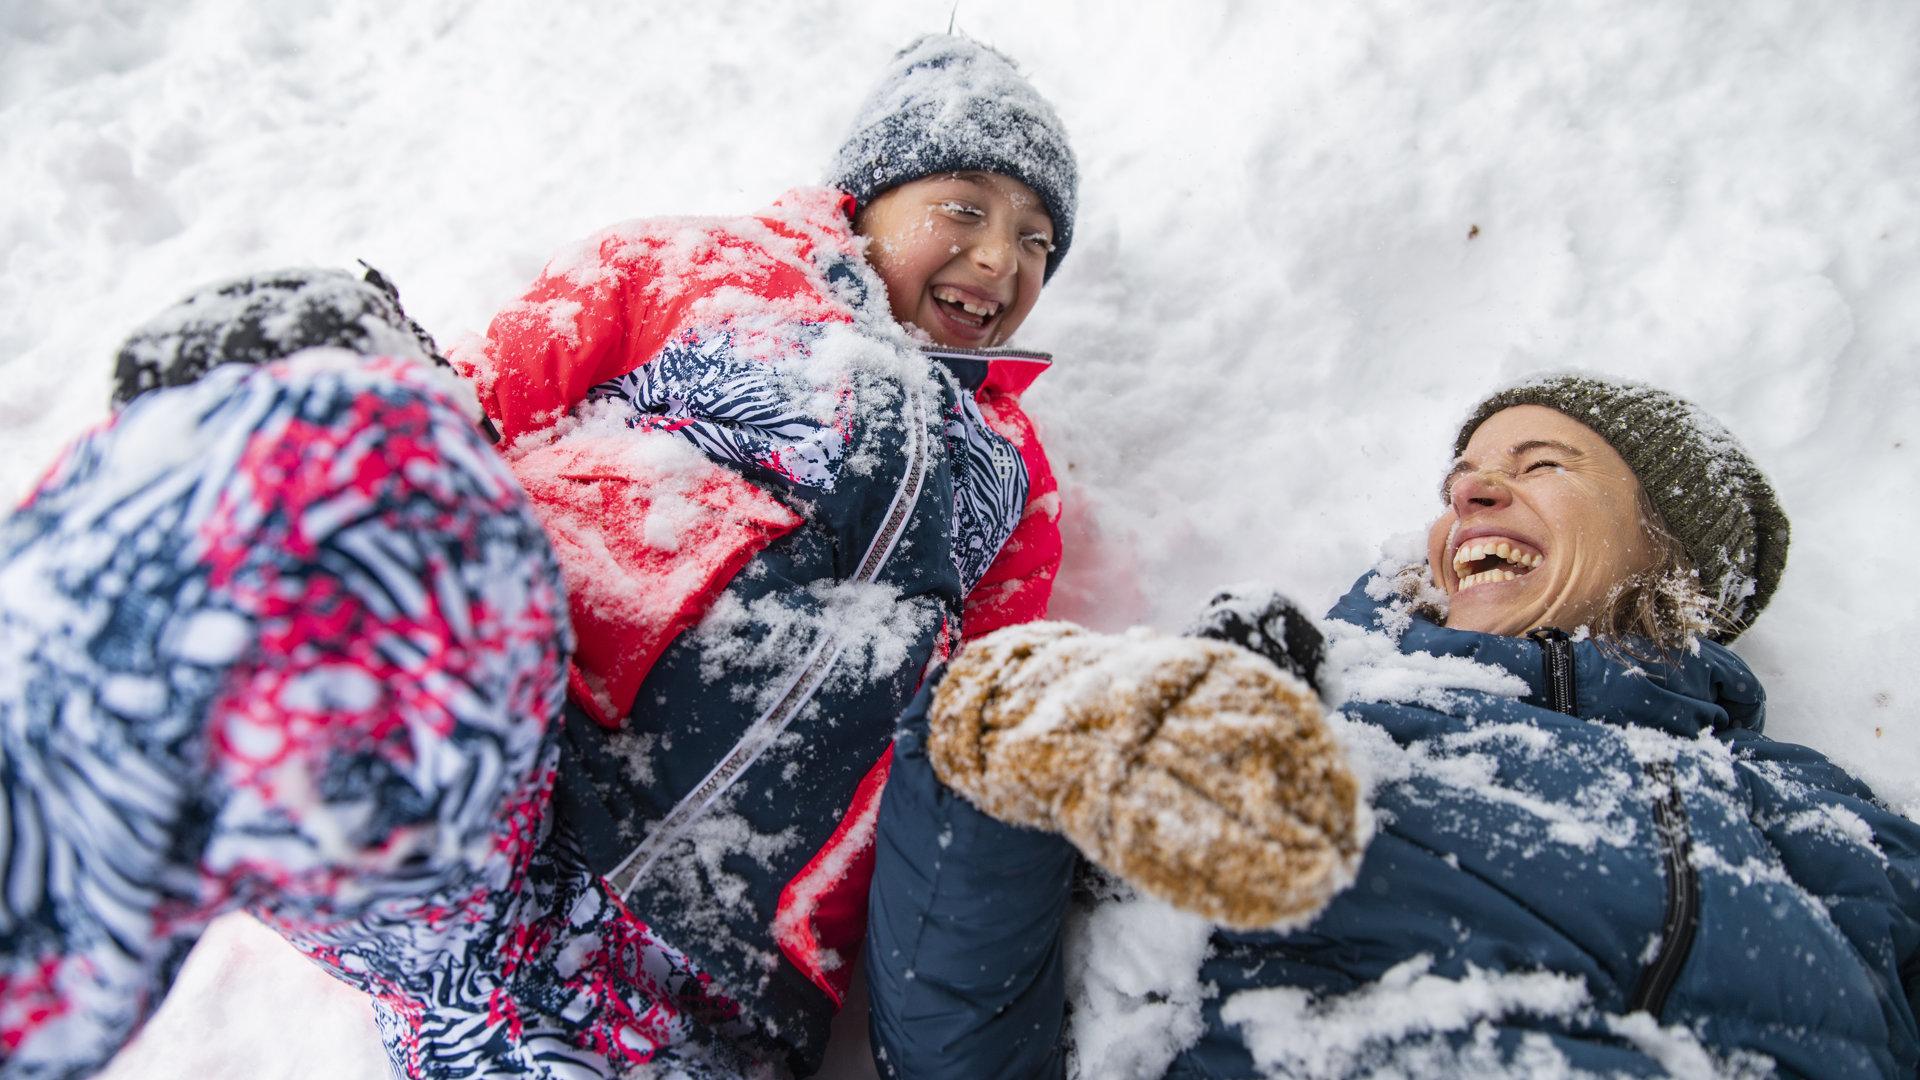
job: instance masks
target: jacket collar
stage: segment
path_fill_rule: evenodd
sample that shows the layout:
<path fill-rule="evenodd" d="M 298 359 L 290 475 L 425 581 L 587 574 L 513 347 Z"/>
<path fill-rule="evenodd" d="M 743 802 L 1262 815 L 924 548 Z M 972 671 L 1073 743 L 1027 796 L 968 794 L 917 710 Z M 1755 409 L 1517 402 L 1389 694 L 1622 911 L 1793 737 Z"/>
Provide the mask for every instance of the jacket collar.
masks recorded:
<path fill-rule="evenodd" d="M 1024 392 L 1052 363 L 1051 355 L 1045 353 L 1015 349 L 972 349 L 930 345 L 921 347 L 924 354 L 943 363 L 969 391 L 992 392 L 1015 396 Z"/>
<path fill-rule="evenodd" d="M 1701 640 L 1696 651 L 1657 661 L 1629 658 L 1588 639 L 1573 643 L 1579 717 L 1616 724 L 1656 728 L 1684 738 L 1738 729 L 1759 733 L 1764 727 L 1764 688 L 1745 662 L 1719 643 Z M 1527 703 L 1546 707 L 1549 700 L 1541 644 L 1529 639 L 1450 629 L 1415 614 L 1396 636 L 1389 628 L 1407 618 L 1396 614 L 1397 599 L 1377 573 L 1368 573 L 1329 611 L 1330 618 L 1388 635 L 1402 653 L 1461 657 L 1502 669 L 1527 683 Z"/>

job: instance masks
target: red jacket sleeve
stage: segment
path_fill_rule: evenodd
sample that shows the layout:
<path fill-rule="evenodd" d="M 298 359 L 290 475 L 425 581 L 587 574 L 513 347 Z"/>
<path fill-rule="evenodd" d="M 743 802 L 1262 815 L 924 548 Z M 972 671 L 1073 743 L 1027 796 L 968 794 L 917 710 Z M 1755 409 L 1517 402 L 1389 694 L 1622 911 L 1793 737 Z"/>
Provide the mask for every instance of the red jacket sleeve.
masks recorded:
<path fill-rule="evenodd" d="M 1062 543 L 1059 522 L 1061 506 L 1055 476 L 1032 423 L 1021 408 L 1016 395 L 988 390 L 979 399 L 982 415 L 993 428 L 1017 446 L 1029 477 L 1028 499 L 1019 523 L 997 557 L 966 599 L 962 618 L 963 640 L 972 640 L 1005 626 L 1044 618 L 1062 555 Z"/>
<path fill-rule="evenodd" d="M 822 289 L 806 258 L 813 244 L 847 232 L 837 197 L 825 192 L 789 199 L 761 218 L 656 219 L 615 226 L 552 261 L 524 296 L 494 318 L 483 341 L 455 350 L 454 363 L 473 380 L 484 408 L 500 429 L 505 453 L 560 553 L 577 644 L 569 686 L 575 700 L 604 725 L 620 724 L 654 661 L 680 632 L 698 621 L 738 571 L 762 548 L 802 523 L 797 514 L 744 478 L 705 457 L 670 432 L 594 424 L 555 430 L 595 386 L 646 365 L 676 336 L 726 333 L 729 317 L 742 311 L 781 325 L 849 317 Z"/>
<path fill-rule="evenodd" d="M 612 227 L 552 260 L 527 292 L 492 320 L 483 343 L 458 349 L 451 359 L 474 383 L 483 404 L 509 446 L 525 434 L 547 430 L 583 399 L 593 386 L 633 371 L 650 361 L 674 336 L 718 328 L 740 311 L 789 326 L 806 321 L 842 321 L 849 315 L 822 291 L 806 260 L 814 244 L 835 234 L 821 222 L 840 212 L 837 204 L 795 194 L 780 202 L 765 217 L 645 219 Z"/>

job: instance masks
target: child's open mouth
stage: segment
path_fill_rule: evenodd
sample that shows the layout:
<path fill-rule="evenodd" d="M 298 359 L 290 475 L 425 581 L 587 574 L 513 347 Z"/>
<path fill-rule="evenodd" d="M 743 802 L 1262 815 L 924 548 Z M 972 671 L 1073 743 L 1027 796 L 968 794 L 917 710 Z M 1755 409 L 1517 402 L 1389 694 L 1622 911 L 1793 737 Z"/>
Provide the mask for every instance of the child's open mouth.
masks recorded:
<path fill-rule="evenodd" d="M 964 337 L 983 336 L 989 324 L 997 318 L 1004 304 L 955 287 L 942 285 L 933 287 L 931 294 L 942 317 L 959 328 Z"/>
<path fill-rule="evenodd" d="M 1462 544 L 1453 554 L 1453 567 L 1458 579 L 1458 590 L 1464 590 L 1481 585 L 1513 580 L 1530 572 L 1542 563 L 1544 556 L 1523 543 L 1507 537 L 1480 537 Z"/>

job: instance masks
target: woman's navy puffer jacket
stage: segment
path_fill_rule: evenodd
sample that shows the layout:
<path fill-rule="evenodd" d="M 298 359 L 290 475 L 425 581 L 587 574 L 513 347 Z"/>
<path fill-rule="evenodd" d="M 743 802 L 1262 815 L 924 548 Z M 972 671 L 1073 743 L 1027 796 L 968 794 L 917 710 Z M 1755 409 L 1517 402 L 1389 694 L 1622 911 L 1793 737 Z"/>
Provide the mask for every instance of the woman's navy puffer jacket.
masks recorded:
<path fill-rule="evenodd" d="M 1506 1070 L 1661 1076 L 1703 1062 L 1714 1071 L 1824 1077 L 1914 1077 L 1920 1068 L 1920 826 L 1881 805 L 1864 785 L 1814 751 L 1762 735 L 1764 691 L 1743 660 L 1712 642 L 1670 663 L 1647 662 L 1560 635 L 1511 638 L 1443 628 L 1370 597 L 1366 578 L 1334 608 L 1332 666 L 1359 766 L 1373 777 L 1376 829 L 1355 883 L 1306 927 L 1289 933 L 1215 933 L 1200 975 L 1218 991 L 1203 1002 L 1204 1032 L 1168 1065 L 1167 1077 L 1420 1073 L 1494 1063 Z M 867 953 L 875 1051 L 883 1072 L 900 1077 L 1049 1077 L 1070 1069 L 1062 1037 L 1067 987 L 1061 936 L 1077 857 L 1062 839 L 989 820 L 938 783 L 924 757 L 925 690 L 896 742 L 896 763 L 881 814 Z M 1292 987 L 1328 1004 L 1412 971 L 1458 983 L 1463 1021 L 1385 1026 L 1386 1037 L 1347 1042 L 1334 1055 L 1256 1058 L 1235 1018 L 1259 1011 L 1251 990 Z M 1575 1007 L 1473 998 L 1475 985 L 1550 972 L 1582 999 Z"/>

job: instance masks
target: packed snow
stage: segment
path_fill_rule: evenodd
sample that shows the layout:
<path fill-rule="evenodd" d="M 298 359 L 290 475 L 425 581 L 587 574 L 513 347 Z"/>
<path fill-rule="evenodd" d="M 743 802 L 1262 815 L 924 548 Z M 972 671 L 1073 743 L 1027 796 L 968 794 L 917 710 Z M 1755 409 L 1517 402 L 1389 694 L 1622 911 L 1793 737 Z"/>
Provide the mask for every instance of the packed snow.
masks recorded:
<path fill-rule="evenodd" d="M 196 285 L 253 270 L 369 261 L 396 282 L 411 313 L 446 346 L 486 326 L 554 256 L 608 225 L 645 214 L 748 212 L 825 173 L 857 107 L 898 46 L 950 22 L 1017 58 L 1071 132 L 1083 175 L 1073 249 L 1014 344 L 1057 354 L 1027 400 L 1061 478 L 1067 551 L 1053 615 L 1110 630 L 1141 622 L 1176 629 L 1222 584 L 1263 581 L 1321 610 L 1374 562 L 1383 542 L 1426 524 L 1457 425 L 1481 394 L 1539 369 L 1588 368 L 1673 389 L 1724 421 L 1774 478 L 1794 527 L 1794 555 L 1773 606 L 1737 645 L 1773 694 L 1768 733 L 1822 748 L 1912 816 L 1920 813 L 1914 540 L 1920 387 L 1920 8 L 1907 0 L 1859 0 L 1840 9 L 1789 3 L 1471 0 L 1441 7 L 1391 0 L 1253 5 L 1018 3 L 1009 0 L 609 5 L 349 0 L 322 6 L 228 0 L 11 0 L 0 9 L 0 380 L 0 497 L 22 497 L 62 444 L 105 414 L 115 350 L 127 332 Z M 386 1074 L 365 1006 L 254 924 L 220 923 L 116 1078 L 366 1077 Z M 870 1076 L 857 1018 L 843 1025 L 825 1076 Z M 1690 1050 L 1675 1032 L 1645 1030 L 1679 1067 Z M 1266 1061 L 1328 1052 L 1263 1042 Z"/>
<path fill-rule="evenodd" d="M 1129 890 L 1109 884 L 1108 889 L 1117 892 L 1103 903 L 1070 916 L 1065 941 L 1068 993 L 1076 1008 L 1069 1017 L 1075 1076 L 1155 1080 L 1204 1030 L 1202 1002 L 1213 994 L 1198 974 L 1213 929 L 1205 920 L 1152 899 L 1128 895 Z"/>

